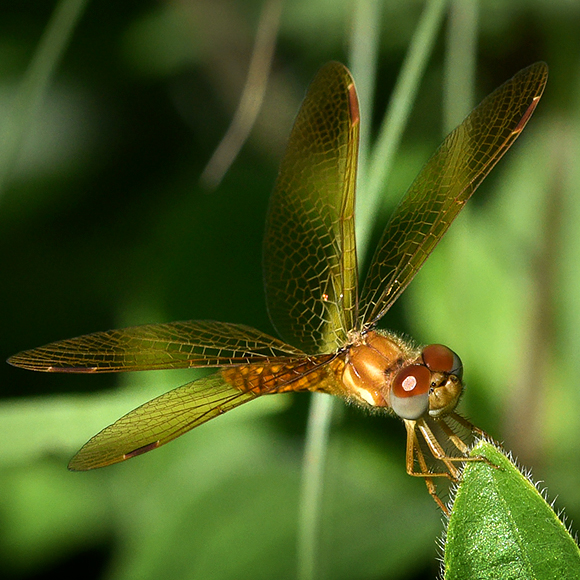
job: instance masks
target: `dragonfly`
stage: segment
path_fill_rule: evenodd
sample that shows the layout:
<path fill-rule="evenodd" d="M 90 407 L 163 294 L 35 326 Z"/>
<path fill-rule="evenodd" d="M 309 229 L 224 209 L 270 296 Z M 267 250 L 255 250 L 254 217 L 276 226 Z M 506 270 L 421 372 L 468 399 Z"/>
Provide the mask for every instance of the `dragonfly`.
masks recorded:
<path fill-rule="evenodd" d="M 264 283 L 269 316 L 281 339 L 242 324 L 202 320 L 152 324 L 93 333 L 21 352 L 8 359 L 9 364 L 38 372 L 89 373 L 216 367 L 216 372 L 169 391 L 136 408 L 91 438 L 69 462 L 70 470 L 88 470 L 114 464 L 153 450 L 211 419 L 260 396 L 288 392 L 321 392 L 340 397 L 363 407 L 382 410 L 403 420 L 406 430 L 406 471 L 425 480 L 429 492 L 444 512 L 448 512 L 434 485 L 437 477 L 459 482 L 461 465 L 469 459 L 468 437 L 486 435 L 455 411 L 464 389 L 462 361 L 449 347 L 434 343 L 423 348 L 376 326 L 406 288 L 477 187 L 521 133 L 536 108 L 547 82 L 547 64 L 540 62 L 525 68 L 488 96 L 445 139 L 420 172 L 387 222 L 360 292 L 355 237 L 355 189 L 357 173 L 360 114 L 354 80 L 345 66 L 334 61 L 322 67 L 309 87 L 293 126 L 269 205 L 263 252 Z"/>

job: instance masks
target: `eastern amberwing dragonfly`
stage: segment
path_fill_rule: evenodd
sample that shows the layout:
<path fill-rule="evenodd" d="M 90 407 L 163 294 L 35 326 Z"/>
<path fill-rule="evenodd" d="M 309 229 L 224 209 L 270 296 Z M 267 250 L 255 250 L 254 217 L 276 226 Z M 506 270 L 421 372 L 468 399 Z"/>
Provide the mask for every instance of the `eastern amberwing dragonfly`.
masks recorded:
<path fill-rule="evenodd" d="M 521 71 L 481 102 L 446 139 L 425 165 L 388 222 L 371 263 L 366 280 L 359 294 L 354 212 L 359 130 L 359 107 L 353 78 L 343 65 L 332 61 L 320 70 L 310 86 L 294 124 L 270 203 L 264 243 L 264 278 L 269 317 L 283 341 L 245 325 L 212 321 L 188 321 L 147 325 L 90 334 L 19 353 L 8 360 L 11 365 L 38 371 L 88 373 L 219 366 L 217 373 L 191 382 L 139 406 L 90 439 L 69 463 L 70 470 L 87 470 L 117 463 L 155 449 L 199 425 L 261 395 L 312 390 L 335 395 L 365 407 L 381 408 L 402 419 L 407 430 L 406 469 L 410 475 L 423 477 L 432 496 L 443 510 L 447 509 L 437 494 L 433 478 L 460 479 L 459 463 L 468 460 L 467 436 L 457 433 L 484 434 L 454 411 L 463 390 L 461 359 L 447 347 L 435 344 L 421 349 L 390 332 L 377 329 L 377 323 L 400 296 L 479 184 L 521 133 L 538 104 L 547 80 L 547 64 L 537 63 Z"/>

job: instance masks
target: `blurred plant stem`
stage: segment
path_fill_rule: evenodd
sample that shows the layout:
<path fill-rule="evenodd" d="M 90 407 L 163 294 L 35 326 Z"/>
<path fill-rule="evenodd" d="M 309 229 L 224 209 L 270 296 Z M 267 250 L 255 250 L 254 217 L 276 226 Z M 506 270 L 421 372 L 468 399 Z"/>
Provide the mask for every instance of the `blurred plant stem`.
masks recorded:
<path fill-rule="evenodd" d="M 355 1 L 351 43 L 351 66 L 357 89 L 361 114 L 361 143 L 358 181 L 361 185 L 357 197 L 357 251 L 360 263 L 364 263 L 375 219 L 379 212 L 389 172 L 410 114 L 416 94 L 445 12 L 446 0 L 429 0 L 419 21 L 382 124 L 381 132 L 373 150 L 369 152 L 369 131 L 376 74 L 379 44 L 380 4 L 377 0 Z M 317 577 L 316 557 L 320 535 L 321 507 L 324 473 L 332 414 L 333 398 L 322 394 L 313 394 L 309 412 L 303 463 L 298 536 L 298 580 L 312 580 Z"/>
<path fill-rule="evenodd" d="M 16 162 L 28 129 L 34 121 L 56 68 L 69 42 L 86 5 L 86 0 L 59 0 L 42 36 L 19 89 L 15 97 L 11 113 L 4 120 L 0 141 L 0 195 L 5 187 Z"/>
<path fill-rule="evenodd" d="M 357 205 L 360 210 L 357 216 L 358 238 L 361 242 L 358 253 L 363 265 L 373 226 L 373 221 L 384 200 L 384 194 L 393 162 L 414 103 L 418 89 L 430 56 L 447 7 L 447 0 L 430 0 L 426 5 L 412 39 L 380 128 L 378 137 L 369 158 L 369 164 L 364 191 L 365 202 Z"/>
<path fill-rule="evenodd" d="M 225 174 L 231 166 L 248 137 L 259 113 L 262 105 L 270 73 L 279 27 L 280 18 L 283 4 L 281 0 L 268 0 L 263 4 L 245 85 L 238 107 L 227 131 L 208 163 L 201 176 L 201 182 L 207 189 L 214 189 L 218 187 Z"/>
<path fill-rule="evenodd" d="M 443 131 L 445 136 L 456 127 L 475 106 L 474 94 L 476 66 L 478 18 L 478 2 L 474 0 L 452 0 L 450 6 L 449 21 L 447 29 L 444 78 L 443 89 Z"/>

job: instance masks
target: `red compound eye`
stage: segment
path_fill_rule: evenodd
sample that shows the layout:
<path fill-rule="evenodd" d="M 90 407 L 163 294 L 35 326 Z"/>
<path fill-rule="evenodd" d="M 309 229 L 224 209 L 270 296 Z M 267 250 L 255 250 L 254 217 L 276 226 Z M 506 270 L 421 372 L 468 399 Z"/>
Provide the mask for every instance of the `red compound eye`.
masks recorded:
<path fill-rule="evenodd" d="M 413 420 L 418 418 L 428 411 L 429 403 L 428 397 L 431 379 L 431 372 L 425 365 L 415 364 L 406 367 L 400 370 L 394 379 L 390 396 L 390 403 L 393 410 L 401 418 Z"/>
<path fill-rule="evenodd" d="M 427 367 L 434 372 L 443 372 L 454 375 L 461 380 L 463 373 L 463 366 L 461 360 L 457 354 L 447 347 L 439 344 L 428 345 L 423 351 L 422 357 Z"/>

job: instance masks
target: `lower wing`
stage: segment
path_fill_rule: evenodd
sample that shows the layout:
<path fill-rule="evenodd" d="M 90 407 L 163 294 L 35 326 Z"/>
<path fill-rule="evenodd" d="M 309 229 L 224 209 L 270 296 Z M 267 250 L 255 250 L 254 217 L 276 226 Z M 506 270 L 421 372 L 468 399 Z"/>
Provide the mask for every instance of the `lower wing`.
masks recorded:
<path fill-rule="evenodd" d="M 220 372 L 192 382 L 170 391 L 144 404 L 125 415 L 90 439 L 72 459 L 68 466 L 71 470 L 82 471 L 106 466 L 123 461 L 161 446 L 178 437 L 193 428 L 229 410 L 257 397 L 257 393 L 250 391 L 245 392 L 227 383 Z"/>
<path fill-rule="evenodd" d="M 159 447 L 201 424 L 263 394 L 297 391 L 322 391 L 337 395 L 341 394 L 335 374 L 329 363 L 337 360 L 332 354 L 316 357 L 287 360 L 282 364 L 263 365 L 251 364 L 224 368 L 212 375 L 194 381 L 170 391 L 144 404 L 125 415 L 90 439 L 73 458 L 69 464 L 69 469 L 82 471 L 102 467 L 123 461 Z"/>

